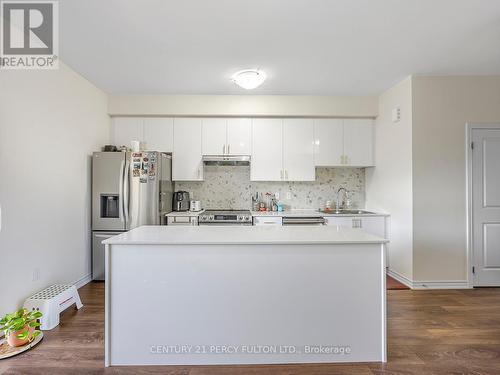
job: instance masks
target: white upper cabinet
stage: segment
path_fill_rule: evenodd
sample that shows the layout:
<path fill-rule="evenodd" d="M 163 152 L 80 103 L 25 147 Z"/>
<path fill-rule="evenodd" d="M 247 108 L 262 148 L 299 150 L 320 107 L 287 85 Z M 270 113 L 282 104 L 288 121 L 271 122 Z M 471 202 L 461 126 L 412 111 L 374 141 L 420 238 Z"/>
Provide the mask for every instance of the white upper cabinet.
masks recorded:
<path fill-rule="evenodd" d="M 373 148 L 373 121 L 370 119 L 322 119 L 318 120 L 314 120 L 315 146 L 315 166 L 328 166 L 333 167 L 337 166 L 368 167 L 374 165 Z"/>
<path fill-rule="evenodd" d="M 250 118 L 227 118 L 227 148 L 226 153 L 230 155 L 251 155 L 251 127 L 252 123 Z"/>
<path fill-rule="evenodd" d="M 208 118 L 206 119 L 202 119 L 202 151 L 203 155 L 221 155 L 226 154 L 227 140 L 227 122 L 225 118 Z"/>
<path fill-rule="evenodd" d="M 374 165 L 373 146 L 373 121 L 369 119 L 344 119 L 344 165 L 365 167 Z"/>
<path fill-rule="evenodd" d="M 198 118 L 176 118 L 174 121 L 174 139 L 172 161 L 172 179 L 179 181 L 199 181 L 203 180 L 202 147 L 202 120 Z"/>
<path fill-rule="evenodd" d="M 314 151 L 314 131 L 312 119 L 283 119 L 283 179 L 290 181 L 315 181 Z"/>
<path fill-rule="evenodd" d="M 313 120 L 309 119 L 254 119 L 252 123 L 252 148 L 251 181 L 315 181 L 314 152 L 313 144 L 314 136 Z"/>
<path fill-rule="evenodd" d="M 146 149 L 152 151 L 169 152 L 169 153 L 173 152 L 173 118 L 144 118 L 144 140 Z"/>
<path fill-rule="evenodd" d="M 202 139 L 203 145 L 202 149 L 203 155 L 251 155 L 251 119 L 243 118 L 208 118 L 203 120 L 202 129 Z"/>
<path fill-rule="evenodd" d="M 112 120 L 112 143 L 118 147 L 125 146 L 128 148 L 131 148 L 131 141 L 143 141 L 144 137 L 143 130 L 143 118 L 127 117 L 114 117 Z"/>
<path fill-rule="evenodd" d="M 283 165 L 282 160 L 283 156 L 282 139 L 282 129 L 283 119 L 252 119 L 252 132 L 251 136 L 252 140 L 251 181 L 283 181 Z"/>
<path fill-rule="evenodd" d="M 173 118 L 152 118 L 130 117 L 114 117 L 112 121 L 112 143 L 119 147 L 124 146 L 131 149 L 131 141 L 138 141 L 143 142 L 146 149 L 152 151 L 169 152 L 173 151 Z"/>
<path fill-rule="evenodd" d="M 314 134 L 315 140 L 314 144 L 315 156 L 315 166 L 333 166 L 342 165 L 344 150 L 343 119 L 314 119 Z"/>

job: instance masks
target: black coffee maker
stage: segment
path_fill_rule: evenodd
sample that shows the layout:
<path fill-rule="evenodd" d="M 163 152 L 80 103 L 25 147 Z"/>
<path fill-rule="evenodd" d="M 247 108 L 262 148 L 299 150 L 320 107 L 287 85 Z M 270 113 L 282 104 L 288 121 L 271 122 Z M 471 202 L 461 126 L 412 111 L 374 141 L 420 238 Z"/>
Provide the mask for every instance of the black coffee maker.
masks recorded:
<path fill-rule="evenodd" d="M 173 205 L 172 210 L 175 211 L 188 211 L 190 208 L 190 197 L 189 192 L 185 191 L 178 191 L 173 193 Z"/>

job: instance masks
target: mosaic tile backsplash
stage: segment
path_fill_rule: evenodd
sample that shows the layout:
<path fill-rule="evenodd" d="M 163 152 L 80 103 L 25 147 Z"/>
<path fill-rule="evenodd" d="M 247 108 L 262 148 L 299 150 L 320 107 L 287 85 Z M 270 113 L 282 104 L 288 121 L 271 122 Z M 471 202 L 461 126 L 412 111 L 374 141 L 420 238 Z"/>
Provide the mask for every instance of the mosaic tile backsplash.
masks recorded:
<path fill-rule="evenodd" d="M 175 182 L 175 190 L 184 190 L 190 192 L 191 199 L 200 200 L 204 209 L 251 209 L 251 196 L 257 192 L 262 193 L 279 193 L 279 200 L 284 203 L 286 209 L 317 209 L 324 206 L 327 200 L 336 202 L 336 191 L 342 186 L 349 191 L 353 208 L 364 208 L 365 200 L 365 171 L 361 168 L 316 168 L 316 181 L 310 182 L 258 182 L 250 181 L 250 167 L 244 166 L 204 166 L 204 173 L 205 180 L 201 182 Z M 287 192 L 291 192 L 291 199 L 286 199 Z"/>

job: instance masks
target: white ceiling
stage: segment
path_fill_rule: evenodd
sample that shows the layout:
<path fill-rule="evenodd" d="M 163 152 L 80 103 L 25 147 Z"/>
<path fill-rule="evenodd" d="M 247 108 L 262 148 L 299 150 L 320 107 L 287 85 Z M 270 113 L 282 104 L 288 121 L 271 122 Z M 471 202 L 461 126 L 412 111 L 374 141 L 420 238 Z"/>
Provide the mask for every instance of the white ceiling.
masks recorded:
<path fill-rule="evenodd" d="M 500 74 L 500 0 L 200 0 L 60 0 L 60 53 L 62 60 L 103 90 L 117 94 L 228 94 L 363 95 L 377 94 L 410 74 Z M 237 87 L 228 80 L 234 72 L 246 68 L 262 68 L 269 78 L 259 89 L 248 91 Z"/>

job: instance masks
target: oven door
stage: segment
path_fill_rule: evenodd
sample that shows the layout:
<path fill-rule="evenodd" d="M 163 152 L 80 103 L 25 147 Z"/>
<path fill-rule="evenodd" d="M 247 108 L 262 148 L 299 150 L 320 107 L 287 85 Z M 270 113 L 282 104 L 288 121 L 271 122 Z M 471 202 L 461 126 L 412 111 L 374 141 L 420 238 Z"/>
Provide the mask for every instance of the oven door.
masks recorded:
<path fill-rule="evenodd" d="M 199 225 L 202 226 L 242 226 L 248 225 L 246 226 L 251 226 L 252 224 L 251 222 L 247 222 L 229 221 L 212 221 L 208 222 L 204 221 L 199 221 Z"/>

